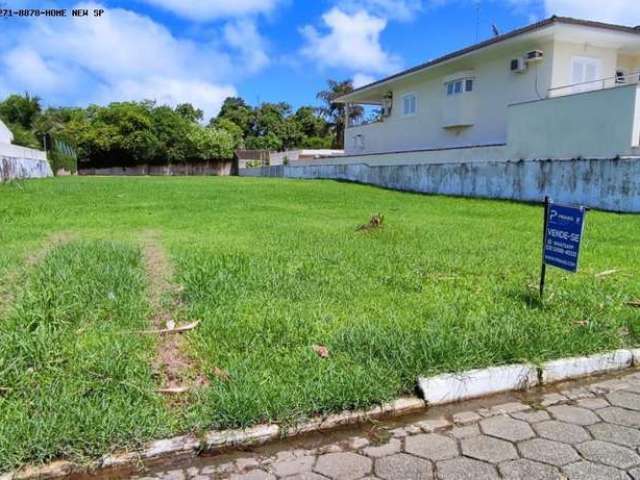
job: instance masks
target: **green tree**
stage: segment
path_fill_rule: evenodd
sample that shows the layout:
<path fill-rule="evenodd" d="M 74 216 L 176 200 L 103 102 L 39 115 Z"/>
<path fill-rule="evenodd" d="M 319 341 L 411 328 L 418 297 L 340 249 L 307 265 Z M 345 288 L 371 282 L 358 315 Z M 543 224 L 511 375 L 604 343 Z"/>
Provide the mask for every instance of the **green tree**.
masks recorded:
<path fill-rule="evenodd" d="M 339 97 L 350 93 L 354 90 L 352 80 L 338 81 L 332 80 L 328 80 L 328 89 L 318 92 L 317 97 L 323 104 L 319 109 L 320 113 L 330 126 L 335 136 L 334 146 L 340 149 L 344 148 L 345 114 L 345 105 L 341 103 L 336 103 L 335 100 Z M 363 114 L 363 109 L 359 106 L 353 106 L 350 110 L 350 119 L 353 120 L 360 118 Z"/>
<path fill-rule="evenodd" d="M 244 135 L 242 129 L 237 125 L 231 121 L 225 118 L 219 118 L 214 121 L 210 126 L 223 130 L 229 133 L 232 137 L 234 141 L 234 149 L 240 148 L 244 148 Z"/>
<path fill-rule="evenodd" d="M 92 106 L 87 109 L 89 121 L 81 125 L 78 133 L 78 143 L 81 147 L 81 151 L 87 156 L 91 164 L 97 166 L 136 165 L 152 162 L 160 155 L 161 143 L 157 137 L 153 127 L 152 110 L 153 106 L 150 102 L 124 102 L 111 104 L 106 107 Z"/>
<path fill-rule="evenodd" d="M 192 122 L 198 122 L 203 120 L 204 116 L 204 112 L 200 109 L 195 107 L 190 103 L 178 104 L 174 111 L 185 119 Z"/>
<path fill-rule="evenodd" d="M 283 142 L 278 136 L 273 133 L 268 134 L 263 136 L 251 136 L 246 139 L 246 148 L 250 150 L 269 150 L 278 151 L 282 150 L 283 146 Z"/>
<path fill-rule="evenodd" d="M 40 140 L 31 130 L 24 128 L 21 124 L 15 123 L 6 123 L 7 127 L 10 129 L 13 134 L 13 139 L 12 143 L 16 145 L 22 146 L 35 149 L 41 149 L 41 144 Z"/>
<path fill-rule="evenodd" d="M 181 163 L 189 160 L 189 156 L 191 151 L 190 143 L 187 137 L 193 126 L 196 125 L 195 121 L 173 109 L 167 106 L 156 107 L 151 110 L 152 126 L 153 132 L 159 143 L 158 147 L 157 154 L 153 160 L 154 164 L 166 164 Z"/>
<path fill-rule="evenodd" d="M 86 116 L 84 109 L 75 107 L 49 107 L 34 119 L 33 131 L 38 139 L 42 139 L 45 135 L 59 139 L 71 145 L 75 145 L 75 136 L 69 128 L 73 121 L 84 121 Z"/>
<path fill-rule="evenodd" d="M 309 106 L 303 106 L 298 109 L 294 115 L 295 120 L 299 123 L 302 131 L 306 137 L 323 137 L 330 134 L 328 126 L 324 119 L 317 114 L 317 109 Z"/>
<path fill-rule="evenodd" d="M 305 137 L 305 138 L 300 146 L 303 148 L 312 149 L 330 149 L 333 147 L 333 143 L 334 139 L 333 136 L 324 136 L 322 137 Z"/>
<path fill-rule="evenodd" d="M 205 161 L 212 160 L 229 159 L 233 158 L 234 152 L 234 140 L 231 134 L 224 130 L 211 127 L 202 127 L 198 125 L 192 125 L 187 137 L 191 145 L 191 158 L 195 160 L 201 160 Z"/>
<path fill-rule="evenodd" d="M 28 92 L 23 95 L 11 95 L 0 103 L 0 118 L 7 124 L 18 125 L 24 129 L 31 130 L 34 124 L 35 119 L 42 112 L 40 98 L 36 96 L 31 96 Z"/>
<path fill-rule="evenodd" d="M 244 139 L 251 134 L 251 130 L 254 122 L 255 116 L 253 109 L 241 98 L 237 97 L 229 97 L 224 102 L 218 115 L 215 120 L 211 118 L 210 126 L 214 124 L 217 120 L 224 119 L 228 120 L 240 127 L 242 130 Z"/>
<path fill-rule="evenodd" d="M 294 117 L 290 117 L 285 119 L 277 125 L 275 132 L 276 136 L 282 141 L 282 149 L 290 149 L 299 148 L 303 143 L 306 137 L 299 122 Z"/>
<path fill-rule="evenodd" d="M 252 134 L 259 137 L 271 134 L 278 136 L 278 132 L 282 128 L 284 123 L 291 112 L 291 107 L 286 103 L 282 102 L 280 103 L 263 103 L 255 111 L 255 117 L 252 129 Z"/>

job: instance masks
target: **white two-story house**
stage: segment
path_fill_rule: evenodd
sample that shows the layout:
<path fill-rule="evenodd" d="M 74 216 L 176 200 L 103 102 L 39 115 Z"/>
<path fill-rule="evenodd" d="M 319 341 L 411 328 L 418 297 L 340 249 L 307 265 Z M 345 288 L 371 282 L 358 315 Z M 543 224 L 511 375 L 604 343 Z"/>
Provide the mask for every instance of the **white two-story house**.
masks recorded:
<path fill-rule="evenodd" d="M 349 109 L 355 104 L 373 106 L 381 111 L 376 120 L 366 124 L 349 121 L 345 132 L 345 149 L 348 156 L 383 156 L 387 162 L 402 162 L 404 158 L 453 159 L 472 151 L 475 159 L 506 160 L 560 158 L 606 158 L 640 155 L 640 27 L 630 27 L 559 17 L 551 18 L 458 51 L 357 89 L 337 100 Z"/>

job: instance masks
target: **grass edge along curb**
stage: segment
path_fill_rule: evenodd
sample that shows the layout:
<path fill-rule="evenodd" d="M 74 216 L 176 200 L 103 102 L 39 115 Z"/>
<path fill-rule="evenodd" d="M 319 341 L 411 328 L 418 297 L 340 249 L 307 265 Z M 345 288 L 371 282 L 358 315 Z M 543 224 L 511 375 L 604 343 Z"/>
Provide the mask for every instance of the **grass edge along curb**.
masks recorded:
<path fill-rule="evenodd" d="M 545 362 L 539 367 L 529 364 L 518 364 L 481 369 L 465 372 L 418 379 L 418 389 L 422 398 L 406 397 L 366 410 L 347 411 L 322 417 L 317 417 L 296 427 L 286 429 L 277 425 L 261 425 L 242 430 L 209 431 L 199 438 L 192 434 L 149 442 L 143 450 L 107 455 L 88 465 L 79 465 L 63 460 L 36 467 L 28 466 L 20 470 L 0 475 L 0 480 L 39 480 L 63 478 L 74 473 L 93 472 L 101 470 L 116 470 L 134 469 L 147 462 L 194 457 L 202 453 L 217 453 L 233 448 L 261 445 L 279 439 L 361 423 L 368 420 L 416 413 L 431 405 L 443 405 L 504 392 L 524 390 L 539 385 L 545 385 L 623 370 L 640 365 L 640 349 L 622 350 L 582 357 L 575 357 Z"/>

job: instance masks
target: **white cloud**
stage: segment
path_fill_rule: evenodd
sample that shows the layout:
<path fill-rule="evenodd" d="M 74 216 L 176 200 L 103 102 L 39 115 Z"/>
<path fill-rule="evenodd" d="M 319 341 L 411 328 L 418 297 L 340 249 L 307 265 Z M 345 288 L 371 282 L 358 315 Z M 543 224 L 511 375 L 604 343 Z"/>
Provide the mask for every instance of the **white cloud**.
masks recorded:
<path fill-rule="evenodd" d="M 20 46 L 8 51 L 2 60 L 3 67 L 0 67 L 0 71 L 8 72 L 15 82 L 19 83 L 23 86 L 23 90 L 41 89 L 45 92 L 54 91 L 69 85 L 65 80 L 66 74 L 65 69 L 53 63 L 47 64 L 35 50 L 27 46 Z"/>
<path fill-rule="evenodd" d="M 323 14 L 324 32 L 318 31 L 315 27 L 308 25 L 303 27 L 301 31 L 306 43 L 302 50 L 304 56 L 317 62 L 320 67 L 340 68 L 367 73 L 387 73 L 399 69 L 399 63 L 397 59 L 382 48 L 380 41 L 380 35 L 387 25 L 387 20 L 372 15 L 362 10 L 351 14 L 335 7 Z"/>
<path fill-rule="evenodd" d="M 406 21 L 414 19 L 416 14 L 423 10 L 426 3 L 422 0 L 341 0 L 335 3 L 346 11 L 351 12 L 363 10 L 386 19 Z"/>
<path fill-rule="evenodd" d="M 361 87 L 369 84 L 375 82 L 376 78 L 372 76 L 366 74 L 360 73 L 356 73 L 353 77 L 353 87 L 355 88 L 359 88 Z"/>
<path fill-rule="evenodd" d="M 227 44 L 236 49 L 241 55 L 241 61 L 248 72 L 255 72 L 265 67 L 269 64 L 269 58 L 266 52 L 265 41 L 259 33 L 254 21 L 245 18 L 227 24 L 224 29 L 224 36 Z"/>
<path fill-rule="evenodd" d="M 544 5 L 548 15 L 554 14 L 564 16 L 571 16 L 583 19 L 593 20 L 634 26 L 640 24 L 640 1 L 634 0 L 545 0 Z"/>
<path fill-rule="evenodd" d="M 243 75 L 257 70 L 267 64 L 260 37 L 252 24 L 240 22 L 229 27 L 226 36 L 231 45 L 201 43 L 176 37 L 168 29 L 145 16 L 122 9 L 108 9 L 101 19 L 72 18 L 67 21 L 64 28 L 60 28 L 59 20 L 31 22 L 20 31 L 10 37 L 4 53 L 0 53 L 0 84 L 2 92 L 27 90 L 58 103 L 82 103 L 122 100 L 156 99 L 160 102 L 173 105 L 184 102 L 191 102 L 204 110 L 207 116 L 215 115 L 225 97 L 237 94 L 231 83 Z M 240 49 L 242 61 L 237 65 L 228 52 L 229 47 Z M 81 4 L 85 8 L 101 8 L 97 3 Z M 240 43 L 243 36 L 248 39 L 246 47 Z"/>
<path fill-rule="evenodd" d="M 484 0 L 486 1 L 501 2 L 517 9 L 517 13 L 528 14 L 531 22 L 540 20 L 540 16 L 549 17 L 553 15 L 566 16 L 587 20 L 592 20 L 632 26 L 640 25 L 640 1 L 636 0 L 506 0 Z M 456 1 L 470 3 L 482 3 L 482 0 L 430 0 L 430 6 L 445 6 Z"/>
<path fill-rule="evenodd" d="M 175 106 L 180 103 L 188 102 L 203 110 L 206 118 L 216 114 L 219 110 L 225 98 L 237 95 L 236 89 L 231 86 L 217 85 L 204 81 L 161 77 L 150 77 L 142 80 L 122 80 L 101 88 L 98 94 L 98 99 L 103 103 L 125 99 L 154 99 L 160 104 Z"/>
<path fill-rule="evenodd" d="M 208 21 L 220 18 L 236 17 L 262 13 L 268 13 L 272 11 L 279 2 L 279 0 L 143 0 L 148 4 L 156 6 L 172 12 L 182 17 L 195 21 Z"/>

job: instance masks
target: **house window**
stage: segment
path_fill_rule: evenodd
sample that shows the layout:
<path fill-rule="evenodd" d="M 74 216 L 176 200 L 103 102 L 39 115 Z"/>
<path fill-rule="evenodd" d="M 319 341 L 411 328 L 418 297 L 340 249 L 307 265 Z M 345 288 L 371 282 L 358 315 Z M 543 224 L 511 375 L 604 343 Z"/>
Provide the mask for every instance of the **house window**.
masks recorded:
<path fill-rule="evenodd" d="M 468 92 L 472 92 L 473 90 L 473 83 L 474 83 L 473 79 L 466 79 L 465 84 L 465 91 Z"/>
<path fill-rule="evenodd" d="M 447 96 L 451 96 L 466 93 L 473 92 L 474 88 L 474 78 L 458 78 L 445 82 L 446 92 Z"/>
<path fill-rule="evenodd" d="M 365 146 L 364 141 L 364 135 L 360 134 L 359 134 L 352 137 L 352 146 L 354 150 L 364 150 Z"/>
<path fill-rule="evenodd" d="M 406 94 L 402 96 L 402 112 L 403 116 L 412 116 L 416 115 L 417 111 L 417 97 L 415 93 L 409 93 L 411 94 Z"/>
<path fill-rule="evenodd" d="M 598 89 L 600 85 L 602 65 L 602 61 L 598 58 L 584 57 L 573 57 L 571 61 L 571 76 L 573 87 L 573 93 L 579 93 Z"/>

